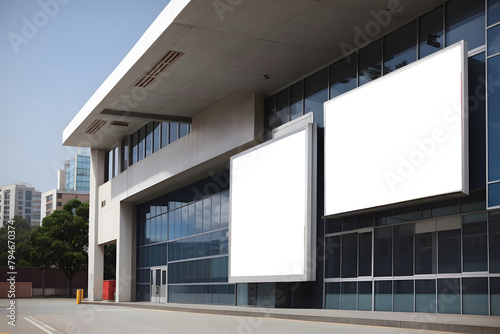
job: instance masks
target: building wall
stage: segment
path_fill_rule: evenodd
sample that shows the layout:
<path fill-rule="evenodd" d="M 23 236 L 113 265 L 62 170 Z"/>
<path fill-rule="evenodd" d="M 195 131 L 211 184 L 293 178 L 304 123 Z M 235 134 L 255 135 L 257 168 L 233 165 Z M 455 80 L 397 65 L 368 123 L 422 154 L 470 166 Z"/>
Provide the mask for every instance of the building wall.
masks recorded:
<path fill-rule="evenodd" d="M 112 179 L 101 185 L 96 190 L 98 200 L 96 204 L 96 220 L 92 214 L 90 224 L 96 228 L 96 245 L 102 245 L 112 242 L 127 242 L 123 247 L 131 249 L 133 240 L 120 240 L 120 234 L 131 232 L 134 219 L 123 214 L 123 210 L 129 210 L 125 202 L 146 197 L 170 187 L 174 189 L 181 179 L 196 178 L 225 167 L 228 161 L 229 156 L 259 141 L 258 134 L 262 127 L 263 102 L 260 94 L 235 92 L 225 97 L 220 101 L 193 117 L 192 132 L 158 151 L 147 158 L 132 165 Z M 117 272 L 120 266 L 127 266 L 132 270 L 131 264 L 118 262 Z M 95 172 L 104 174 L 104 167 Z M 96 168 L 94 160 L 91 165 Z M 95 298 L 100 298 L 98 294 Z"/>
<path fill-rule="evenodd" d="M 15 216 L 20 216 L 27 220 L 28 224 L 33 226 L 40 225 L 42 207 L 41 193 L 26 183 L 17 183 L 6 186 L 0 187 L 0 193 L 1 197 L 0 202 L 0 208 L 1 210 L 0 215 L 2 224 L 4 224 Z"/>

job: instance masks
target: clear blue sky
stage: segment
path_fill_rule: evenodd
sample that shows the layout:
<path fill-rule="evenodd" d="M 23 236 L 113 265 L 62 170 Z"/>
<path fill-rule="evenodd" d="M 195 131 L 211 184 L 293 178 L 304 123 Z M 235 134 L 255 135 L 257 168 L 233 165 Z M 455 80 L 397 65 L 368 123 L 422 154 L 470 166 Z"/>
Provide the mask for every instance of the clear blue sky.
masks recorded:
<path fill-rule="evenodd" d="M 57 169 L 62 168 L 64 161 L 76 155 L 77 148 L 62 147 L 62 131 L 85 103 L 125 56 L 170 0 L 0 0 L 0 186 L 16 182 L 28 182 L 43 192 L 57 188 Z"/>

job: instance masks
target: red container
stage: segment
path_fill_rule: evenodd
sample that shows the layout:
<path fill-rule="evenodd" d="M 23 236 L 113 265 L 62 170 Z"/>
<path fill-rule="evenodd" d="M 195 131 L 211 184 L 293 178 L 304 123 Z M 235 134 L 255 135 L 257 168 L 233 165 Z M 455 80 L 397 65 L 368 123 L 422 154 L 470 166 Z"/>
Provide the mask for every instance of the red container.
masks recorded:
<path fill-rule="evenodd" d="M 114 295 L 116 288 L 116 280 L 104 280 L 103 283 L 103 300 L 114 300 Z"/>

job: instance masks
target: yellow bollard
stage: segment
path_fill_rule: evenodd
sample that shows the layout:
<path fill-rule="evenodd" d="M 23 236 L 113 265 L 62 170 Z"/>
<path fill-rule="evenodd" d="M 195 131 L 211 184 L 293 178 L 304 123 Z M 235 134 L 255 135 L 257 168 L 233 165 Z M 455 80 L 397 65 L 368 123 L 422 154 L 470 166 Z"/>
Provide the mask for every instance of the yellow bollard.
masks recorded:
<path fill-rule="evenodd" d="M 82 297 L 83 291 L 84 290 L 79 289 L 75 292 L 77 292 L 76 295 L 76 300 L 77 304 L 80 304 L 81 301 L 83 296 Z"/>

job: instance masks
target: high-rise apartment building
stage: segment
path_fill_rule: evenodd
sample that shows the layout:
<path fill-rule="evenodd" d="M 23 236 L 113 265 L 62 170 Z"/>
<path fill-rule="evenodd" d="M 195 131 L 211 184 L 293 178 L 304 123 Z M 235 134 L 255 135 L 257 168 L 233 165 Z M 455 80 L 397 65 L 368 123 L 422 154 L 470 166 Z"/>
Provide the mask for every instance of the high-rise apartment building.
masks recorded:
<path fill-rule="evenodd" d="M 41 215 L 41 192 L 36 190 L 34 187 L 26 183 L 14 183 L 12 184 L 0 187 L 0 221 L 3 227 L 4 224 L 16 216 L 21 216 L 32 226 L 40 225 Z"/>

